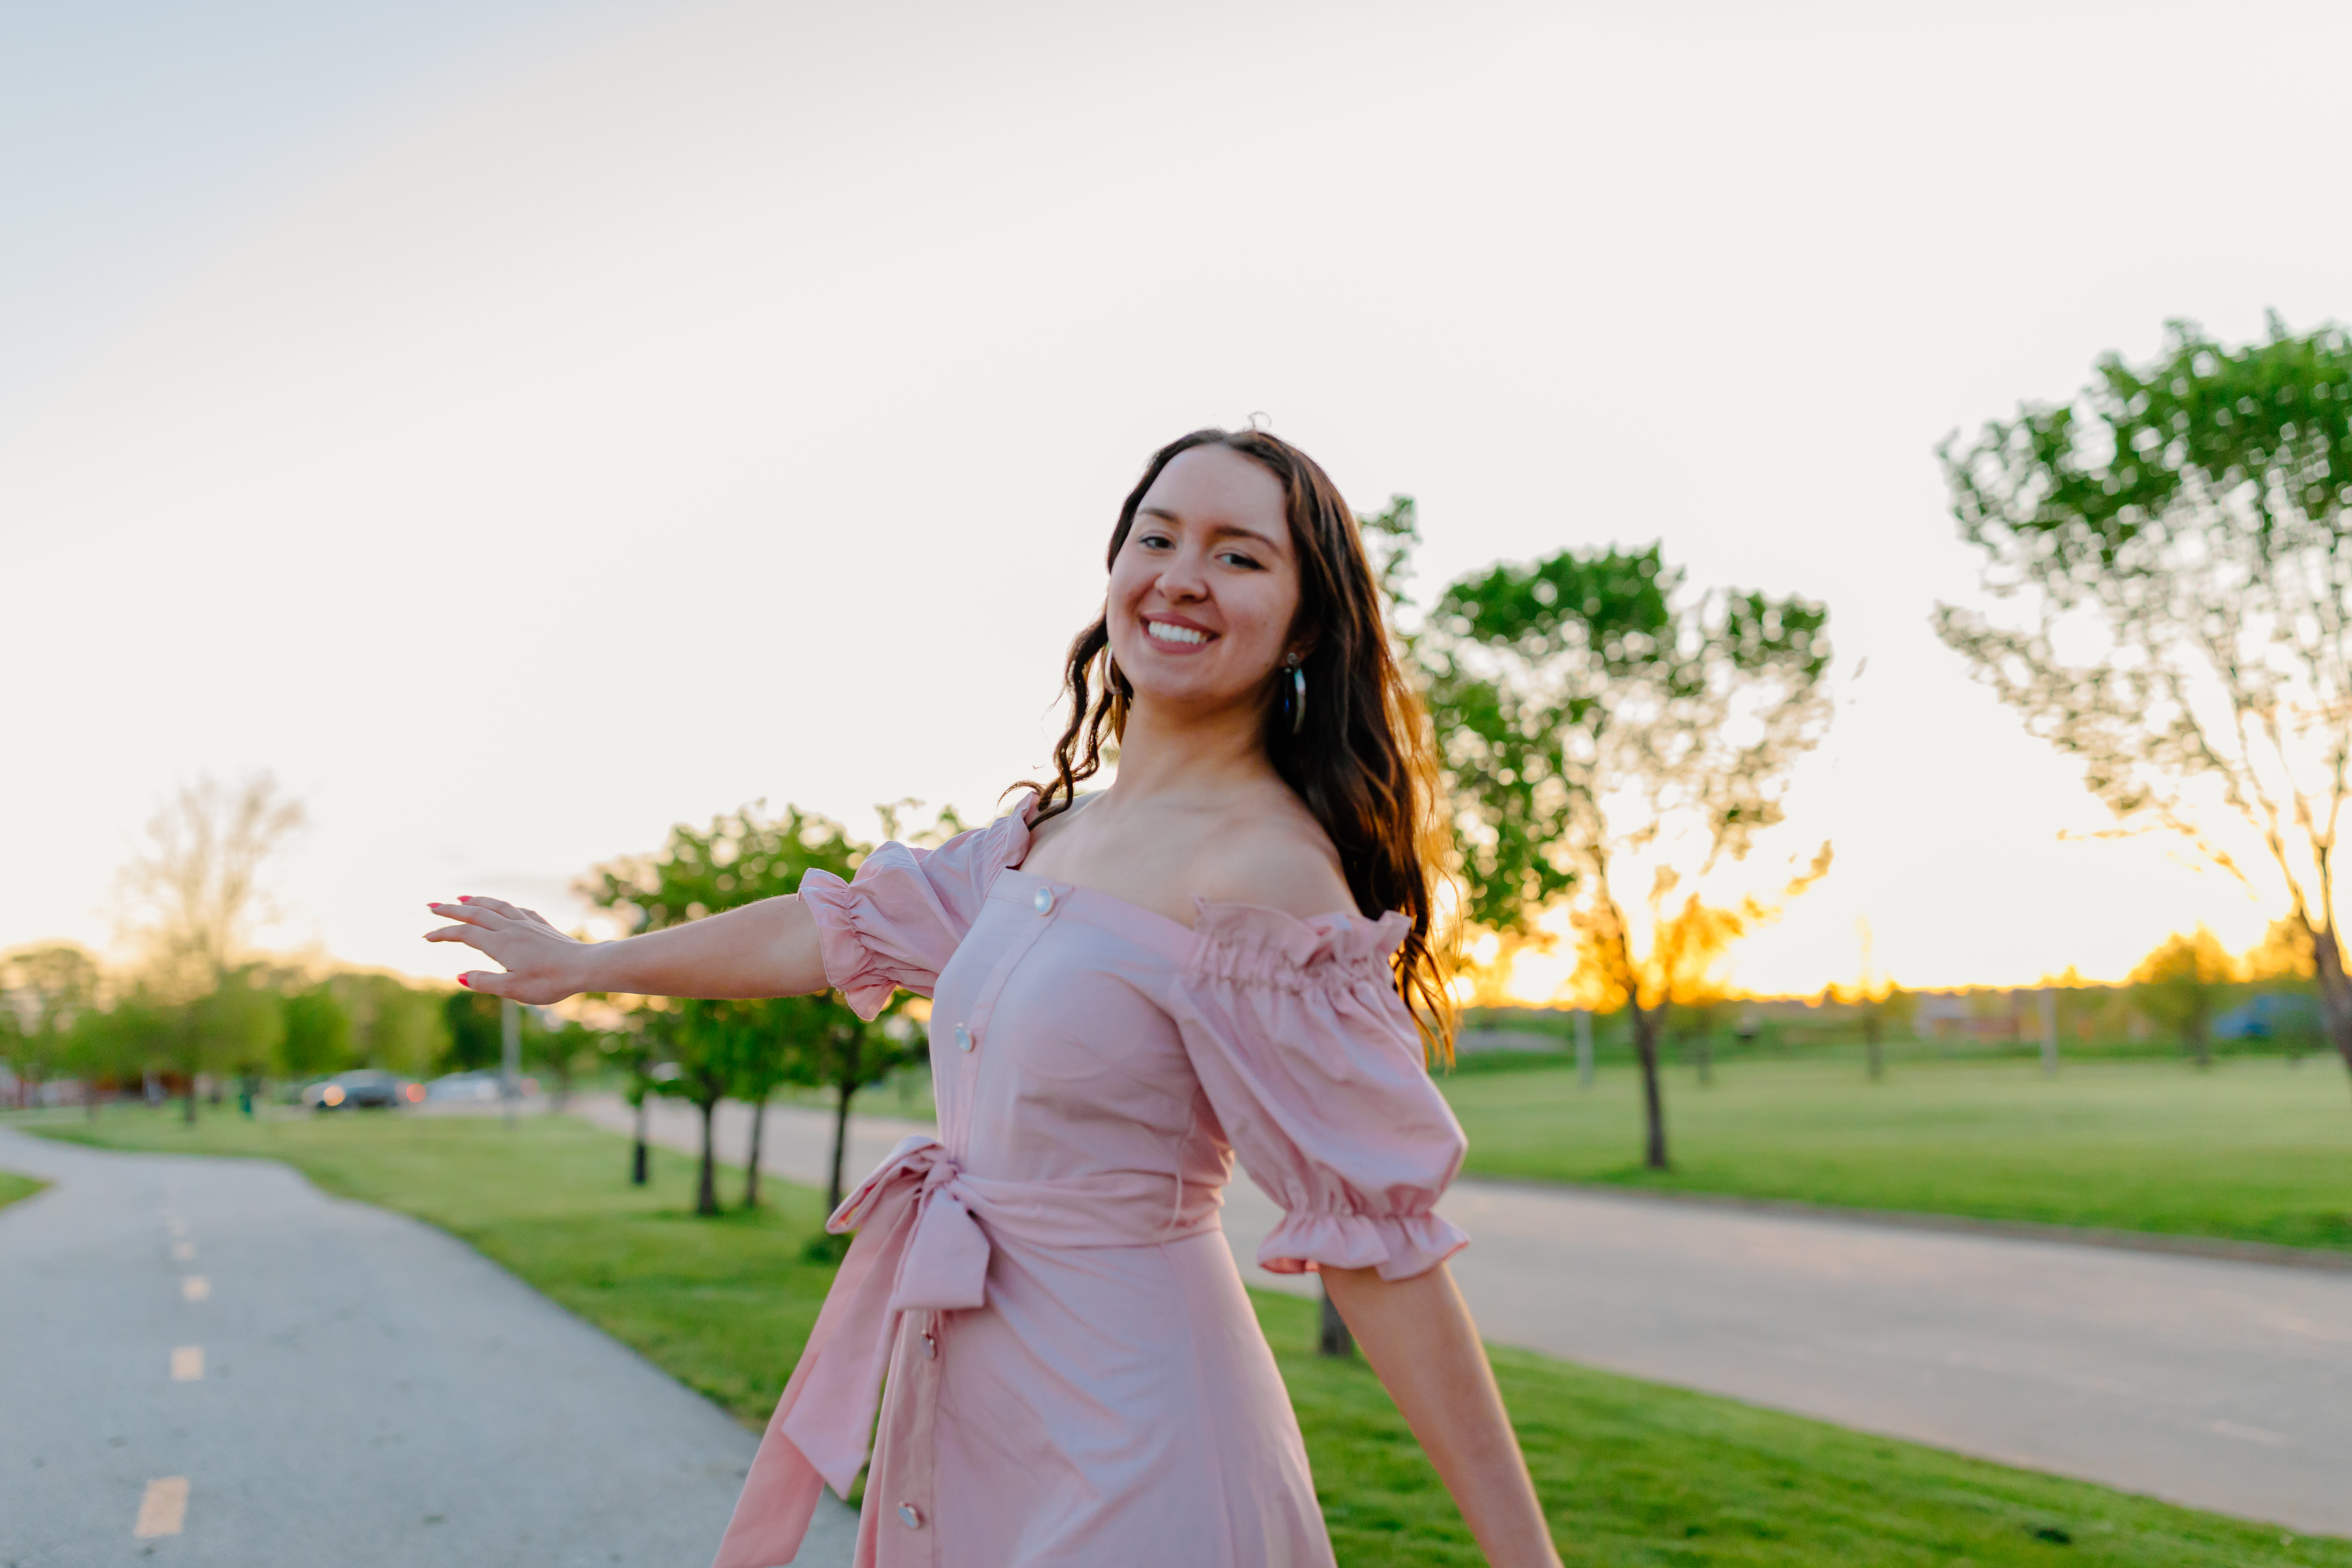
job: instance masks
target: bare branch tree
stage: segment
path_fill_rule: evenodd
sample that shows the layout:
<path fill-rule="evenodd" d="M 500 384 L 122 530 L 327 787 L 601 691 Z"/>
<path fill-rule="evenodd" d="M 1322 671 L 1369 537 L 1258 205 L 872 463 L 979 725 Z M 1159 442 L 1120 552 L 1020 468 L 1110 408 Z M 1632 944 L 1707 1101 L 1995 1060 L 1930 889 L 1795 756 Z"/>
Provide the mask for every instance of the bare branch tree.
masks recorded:
<path fill-rule="evenodd" d="M 2025 405 L 2013 422 L 1992 422 L 1965 452 L 1949 440 L 1940 451 L 1963 538 L 1985 552 L 1985 586 L 2022 613 L 2000 616 L 1940 605 L 1937 630 L 2036 734 L 2083 763 L 2084 784 L 2126 830 L 2168 830 L 2254 894 L 2270 896 L 2311 942 L 2328 1032 L 2352 1068 L 2352 985 L 2339 933 L 2335 854 L 2352 776 L 2352 333 L 2332 326 L 2296 338 L 2273 318 L 2268 342 L 2231 351 L 2178 321 L 2157 362 L 2135 368 L 2110 355 L 2076 404 Z"/>
<path fill-rule="evenodd" d="M 150 819 L 142 849 L 125 866 L 120 879 L 123 933 L 140 950 L 148 987 L 163 999 L 185 1004 L 216 993 L 245 953 L 253 932 L 275 913 L 263 879 L 266 868 L 306 821 L 300 803 L 282 796 L 274 779 L 265 772 L 227 787 L 206 776 L 184 785 Z M 188 1081 L 186 1115 L 194 1120 L 195 1079 L 203 1066 L 205 1046 L 193 1008 L 184 1007 L 180 1054 Z"/>

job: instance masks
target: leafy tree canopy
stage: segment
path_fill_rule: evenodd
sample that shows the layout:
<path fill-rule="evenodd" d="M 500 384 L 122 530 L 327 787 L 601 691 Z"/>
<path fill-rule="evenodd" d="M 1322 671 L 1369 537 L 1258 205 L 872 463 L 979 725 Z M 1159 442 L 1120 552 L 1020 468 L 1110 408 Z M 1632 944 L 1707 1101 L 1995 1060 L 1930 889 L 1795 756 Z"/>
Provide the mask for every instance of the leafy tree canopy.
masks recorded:
<path fill-rule="evenodd" d="M 1705 898 L 1709 873 L 1748 854 L 1757 834 L 1782 819 L 1782 799 L 1795 759 L 1820 739 L 1831 714 L 1822 686 L 1831 656 L 1823 606 L 1806 599 L 1731 590 L 1695 591 L 1656 547 L 1570 550 L 1467 575 L 1445 589 L 1408 649 L 1422 674 L 1449 794 L 1468 922 L 1507 941 L 1538 940 L 1536 921 L 1551 908 L 1570 906 L 1581 938 L 1580 988 L 1631 1005 L 1645 1083 L 1651 1164 L 1666 1163 L 1655 1076 L 1656 1043 L 1664 1008 L 1712 994 L 1707 970 L 1731 942 L 1773 911 L 1753 894 L 1727 903 Z M 1789 883 L 1791 895 L 1827 869 L 1827 845 L 1811 869 Z M 1638 946 L 1630 910 L 1646 908 L 1647 949 Z"/>
<path fill-rule="evenodd" d="M 2333 325 L 2295 336 L 2273 316 L 2266 341 L 2231 348 L 2187 322 L 2173 322 L 2159 355 L 2140 367 L 2110 354 L 2075 401 L 2026 405 L 1964 447 L 1955 436 L 1939 451 L 1962 537 L 1982 552 L 1985 586 L 2016 613 L 1938 606 L 1937 632 L 2035 733 L 2083 763 L 2084 783 L 2127 830 L 2154 826 L 2174 831 L 2309 931 L 2331 1033 L 2352 1066 L 2352 994 L 2339 939 L 2334 858 L 2352 768 L 2352 557 L 2346 512 L 2352 500 L 2352 335 Z"/>

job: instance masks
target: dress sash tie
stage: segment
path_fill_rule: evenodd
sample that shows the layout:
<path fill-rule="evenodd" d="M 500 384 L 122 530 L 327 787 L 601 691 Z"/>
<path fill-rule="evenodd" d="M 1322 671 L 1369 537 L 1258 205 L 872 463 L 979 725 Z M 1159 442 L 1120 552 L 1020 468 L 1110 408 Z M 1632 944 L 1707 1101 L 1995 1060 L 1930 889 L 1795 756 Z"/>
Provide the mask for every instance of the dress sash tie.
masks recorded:
<path fill-rule="evenodd" d="M 958 1310 L 983 1306 L 991 1245 L 960 1188 L 961 1171 L 936 1138 L 911 1134 L 846 1197 L 826 1223 L 829 1233 L 856 1233 L 757 1451 L 713 1568 L 775 1568 L 796 1556 L 825 1484 L 845 1498 L 866 1459 L 887 1360 L 901 1313 L 911 1310 Z"/>

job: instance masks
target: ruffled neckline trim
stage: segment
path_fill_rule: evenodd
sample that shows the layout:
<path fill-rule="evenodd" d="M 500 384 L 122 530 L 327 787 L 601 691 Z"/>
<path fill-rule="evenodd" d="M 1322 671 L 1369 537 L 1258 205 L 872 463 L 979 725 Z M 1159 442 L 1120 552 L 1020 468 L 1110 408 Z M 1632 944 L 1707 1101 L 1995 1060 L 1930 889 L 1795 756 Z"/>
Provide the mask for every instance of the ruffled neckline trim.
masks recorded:
<path fill-rule="evenodd" d="M 1213 945 L 1252 949 L 1276 954 L 1303 968 L 1323 959 L 1344 963 L 1389 958 L 1401 946 L 1411 930 L 1411 921 L 1401 912 L 1391 910 L 1374 921 L 1353 911 L 1334 911 L 1303 919 L 1272 908 L 1235 902 L 1216 902 L 1197 897 L 1192 900 L 1200 918 L 1192 932 Z"/>

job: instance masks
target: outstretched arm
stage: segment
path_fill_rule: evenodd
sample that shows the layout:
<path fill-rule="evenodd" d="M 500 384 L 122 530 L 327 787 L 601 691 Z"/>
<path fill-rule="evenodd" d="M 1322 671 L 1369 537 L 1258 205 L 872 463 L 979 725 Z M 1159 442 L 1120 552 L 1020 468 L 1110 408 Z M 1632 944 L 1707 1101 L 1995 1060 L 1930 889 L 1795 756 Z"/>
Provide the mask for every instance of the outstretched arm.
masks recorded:
<path fill-rule="evenodd" d="M 1398 1282 L 1383 1279 L 1375 1269 L 1320 1268 L 1325 1286 L 1353 1335 L 1444 1480 L 1487 1560 L 1496 1568 L 1559 1568 L 1559 1561 L 1475 1325 L 1444 1263 L 1422 1274 Z"/>
<path fill-rule="evenodd" d="M 436 915 L 458 922 L 426 932 L 426 941 L 467 944 L 502 966 L 503 971 L 467 971 L 457 978 L 472 989 L 529 1004 L 546 1005 L 585 991 L 717 999 L 766 997 L 814 993 L 827 987 L 814 921 L 796 895 L 785 895 L 633 938 L 604 943 L 583 943 L 559 931 L 538 912 L 488 897 L 427 905 Z"/>

